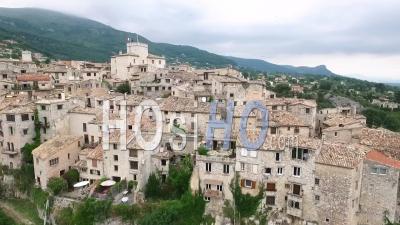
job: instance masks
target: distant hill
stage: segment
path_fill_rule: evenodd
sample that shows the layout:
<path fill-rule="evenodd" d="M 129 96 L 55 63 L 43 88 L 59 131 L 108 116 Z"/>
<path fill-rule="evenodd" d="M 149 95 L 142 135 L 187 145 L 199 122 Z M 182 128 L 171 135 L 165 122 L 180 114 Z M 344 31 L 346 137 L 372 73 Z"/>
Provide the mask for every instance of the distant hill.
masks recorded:
<path fill-rule="evenodd" d="M 39 52 L 58 59 L 68 59 L 98 61 L 108 61 L 111 55 L 117 54 L 121 50 L 125 51 L 125 42 L 128 37 L 136 38 L 136 34 L 118 30 L 104 24 L 84 18 L 48 10 L 33 8 L 0 8 L 0 39 L 12 39 L 17 41 L 28 49 Z M 189 63 L 198 67 L 220 67 L 231 65 L 264 72 L 277 72 L 299 74 L 310 74 L 333 75 L 325 66 L 311 67 L 299 67 L 278 65 L 255 59 L 247 59 L 232 57 L 227 57 L 215 54 L 190 46 L 153 42 L 139 35 L 139 40 L 149 44 L 149 51 L 154 54 L 166 56 L 168 62 L 178 62 Z"/>
<path fill-rule="evenodd" d="M 386 83 L 386 85 L 397 87 L 400 87 L 400 83 Z"/>
<path fill-rule="evenodd" d="M 248 59 L 233 57 L 226 57 L 232 60 L 239 66 L 244 68 L 248 68 L 259 71 L 272 72 L 276 72 L 294 74 L 304 74 L 325 75 L 329 76 L 332 75 L 336 75 L 327 69 L 325 65 L 322 65 L 314 67 L 306 67 L 304 66 L 298 67 L 287 65 L 279 65 L 271 63 L 268 62 L 263 60 L 257 59 Z"/>

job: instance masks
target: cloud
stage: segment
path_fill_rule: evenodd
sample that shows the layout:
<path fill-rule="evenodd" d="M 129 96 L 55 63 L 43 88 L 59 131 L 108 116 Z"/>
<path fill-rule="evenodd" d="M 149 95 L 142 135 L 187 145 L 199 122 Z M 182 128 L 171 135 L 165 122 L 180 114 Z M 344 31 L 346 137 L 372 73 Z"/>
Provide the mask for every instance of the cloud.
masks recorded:
<path fill-rule="evenodd" d="M 139 1 L 77 0 L 62 1 L 40 0 L 6 0 L 1 2 L 0 6 L 11 7 L 38 7 L 56 10 L 97 20 L 119 29 L 139 33 L 153 41 L 192 45 L 220 54 L 274 60 L 279 60 L 280 64 L 292 63 L 297 65 L 304 63 L 311 66 L 321 64 L 327 64 L 334 72 L 349 74 L 361 74 L 369 79 L 394 79 L 400 73 L 397 64 L 400 54 L 400 16 L 398 12 L 400 8 L 400 1 L 394 0 L 338 0 L 334 1 L 320 0 L 305 0 L 299 1 L 283 0 L 279 1 L 265 0 L 249 0 L 245 1 L 235 0 L 154 0 Z M 375 62 L 371 66 L 371 59 Z"/>

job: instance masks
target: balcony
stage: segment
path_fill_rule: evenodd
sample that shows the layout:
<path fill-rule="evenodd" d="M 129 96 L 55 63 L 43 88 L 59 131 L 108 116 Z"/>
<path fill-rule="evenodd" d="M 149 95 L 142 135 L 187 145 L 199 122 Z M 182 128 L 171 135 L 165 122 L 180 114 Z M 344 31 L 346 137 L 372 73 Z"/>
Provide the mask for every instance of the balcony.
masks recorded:
<path fill-rule="evenodd" d="M 19 153 L 16 151 L 11 150 L 3 149 L 2 152 L 3 154 L 12 155 L 16 155 Z"/>
<path fill-rule="evenodd" d="M 303 211 L 302 208 L 302 196 L 293 194 L 288 194 L 287 199 L 287 214 L 292 216 L 301 218 L 302 216 Z"/>
<path fill-rule="evenodd" d="M 215 199 L 224 199 L 224 196 L 223 191 L 215 190 L 207 189 L 203 189 L 204 196 L 207 197 Z"/>

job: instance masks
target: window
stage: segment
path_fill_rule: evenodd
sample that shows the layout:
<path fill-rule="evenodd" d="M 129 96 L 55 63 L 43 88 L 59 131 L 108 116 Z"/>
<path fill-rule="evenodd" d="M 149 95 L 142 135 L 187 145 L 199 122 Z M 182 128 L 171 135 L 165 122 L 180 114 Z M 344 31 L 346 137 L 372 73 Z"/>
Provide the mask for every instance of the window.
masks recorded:
<path fill-rule="evenodd" d="M 292 194 L 299 195 L 301 194 L 301 185 L 297 184 L 293 184 L 292 189 Z"/>
<path fill-rule="evenodd" d="M 49 162 L 50 166 L 52 166 L 58 164 L 59 160 L 59 158 L 53 158 L 55 159 L 51 159 Z"/>
<path fill-rule="evenodd" d="M 272 105 L 272 110 L 277 110 L 277 106 L 275 104 L 273 107 Z"/>
<path fill-rule="evenodd" d="M 138 157 L 138 151 L 135 149 L 130 149 L 129 152 L 129 157 Z"/>
<path fill-rule="evenodd" d="M 297 134 L 299 133 L 299 127 L 295 127 L 294 133 Z"/>
<path fill-rule="evenodd" d="M 26 135 L 28 134 L 28 129 L 23 129 L 23 134 Z"/>
<path fill-rule="evenodd" d="M 320 179 L 319 178 L 315 178 L 315 185 L 319 185 L 320 183 Z"/>
<path fill-rule="evenodd" d="M 253 184 L 253 181 L 249 180 L 246 179 L 244 182 L 244 186 L 250 188 L 252 188 Z"/>
<path fill-rule="evenodd" d="M 209 189 L 207 190 L 211 189 L 211 184 L 206 184 L 206 189 Z"/>
<path fill-rule="evenodd" d="M 319 195 L 315 195 L 315 200 L 318 201 L 320 200 L 320 196 Z"/>
<path fill-rule="evenodd" d="M 288 203 L 290 208 L 293 208 L 300 209 L 300 203 L 299 202 L 290 200 Z"/>
<path fill-rule="evenodd" d="M 206 170 L 207 172 L 211 172 L 211 163 L 206 163 Z"/>
<path fill-rule="evenodd" d="M 13 135 L 14 133 L 13 127 L 10 126 L 9 129 L 10 135 Z"/>
<path fill-rule="evenodd" d="M 388 169 L 385 167 L 378 166 L 374 166 L 373 168 L 372 166 L 371 173 L 373 174 L 386 175 L 388 173 Z"/>
<path fill-rule="evenodd" d="M 7 74 L 4 74 L 2 75 L 3 79 L 7 79 Z"/>
<path fill-rule="evenodd" d="M 138 161 L 130 161 L 130 169 L 137 170 L 138 168 Z"/>
<path fill-rule="evenodd" d="M 118 166 L 116 165 L 114 165 L 114 171 L 118 171 Z"/>
<path fill-rule="evenodd" d="M 269 205 L 275 205 L 275 196 L 266 196 L 266 204 Z"/>
<path fill-rule="evenodd" d="M 230 169 L 228 164 L 224 164 L 223 167 L 223 173 L 225 174 L 229 174 L 230 171 L 228 170 Z"/>
<path fill-rule="evenodd" d="M 310 108 L 306 108 L 306 114 L 309 114 L 310 112 Z"/>
<path fill-rule="evenodd" d="M 41 110 L 46 110 L 46 106 L 45 105 L 41 105 Z"/>
<path fill-rule="evenodd" d="M 277 170 L 277 175 L 282 175 L 283 173 L 283 168 L 282 167 L 278 167 Z"/>
<path fill-rule="evenodd" d="M 132 125 L 128 125 L 128 129 L 131 130 L 133 129 Z"/>
<path fill-rule="evenodd" d="M 167 164 L 167 160 L 163 159 L 161 161 L 161 165 L 164 166 L 168 165 Z"/>
<path fill-rule="evenodd" d="M 86 123 L 83 123 L 83 132 L 86 132 L 87 130 L 87 128 Z"/>
<path fill-rule="evenodd" d="M 59 105 L 57 105 L 57 109 L 59 110 L 63 109 L 63 105 L 61 104 Z"/>
<path fill-rule="evenodd" d="M 276 190 L 276 188 L 275 183 L 267 183 L 266 191 L 267 190 L 268 191 L 275 192 Z"/>
<path fill-rule="evenodd" d="M 244 171 L 245 169 L 245 163 L 240 163 L 241 167 L 241 171 Z"/>
<path fill-rule="evenodd" d="M 223 190 L 223 186 L 221 185 L 217 185 L 217 189 L 218 191 L 222 191 Z"/>
<path fill-rule="evenodd" d="M 230 97 L 233 98 L 234 96 L 234 94 L 232 93 L 230 93 Z"/>
<path fill-rule="evenodd" d="M 270 175 L 271 175 L 271 173 L 272 169 L 270 168 L 265 168 L 264 171 L 265 174 Z"/>
<path fill-rule="evenodd" d="M 271 134 L 276 134 L 277 132 L 277 128 L 275 127 L 271 127 Z"/>
<path fill-rule="evenodd" d="M 337 137 L 338 135 L 337 131 L 336 133 L 335 131 L 334 136 Z"/>
<path fill-rule="evenodd" d="M 275 152 L 275 160 L 277 161 L 281 161 L 281 155 L 278 151 L 276 154 Z"/>
<path fill-rule="evenodd" d="M 308 149 L 297 148 L 293 148 L 292 151 L 292 159 L 294 159 L 307 160 L 308 158 L 308 153 L 309 153 Z"/>
<path fill-rule="evenodd" d="M 299 167 L 293 167 L 294 171 L 293 169 L 293 176 L 298 176 L 298 178 L 301 174 L 301 168 Z"/>
<path fill-rule="evenodd" d="M 11 114 L 7 114 L 6 116 L 6 120 L 12 122 L 16 121 L 15 120 L 15 115 Z"/>
<path fill-rule="evenodd" d="M 117 150 L 116 149 L 118 148 L 118 146 L 115 142 L 113 145 L 113 149 Z"/>
<path fill-rule="evenodd" d="M 118 161 L 118 155 L 114 155 L 113 157 L 114 161 Z"/>
<path fill-rule="evenodd" d="M 21 120 L 24 121 L 30 120 L 29 119 L 29 114 L 22 114 L 21 116 Z"/>

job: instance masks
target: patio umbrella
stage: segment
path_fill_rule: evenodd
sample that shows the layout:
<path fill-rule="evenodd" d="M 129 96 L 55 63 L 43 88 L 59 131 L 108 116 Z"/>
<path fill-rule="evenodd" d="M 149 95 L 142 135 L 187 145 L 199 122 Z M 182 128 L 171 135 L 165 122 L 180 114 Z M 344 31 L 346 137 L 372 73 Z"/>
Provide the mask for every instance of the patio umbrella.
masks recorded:
<path fill-rule="evenodd" d="M 108 187 L 112 186 L 116 184 L 116 182 L 112 180 L 105 180 L 107 181 L 103 181 L 100 185 L 104 187 Z"/>
<path fill-rule="evenodd" d="M 89 184 L 89 181 L 83 181 L 79 182 L 73 185 L 74 188 L 78 188 L 83 187 Z"/>

